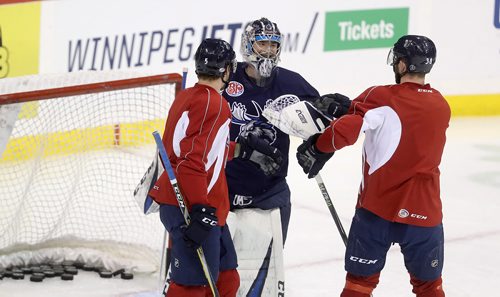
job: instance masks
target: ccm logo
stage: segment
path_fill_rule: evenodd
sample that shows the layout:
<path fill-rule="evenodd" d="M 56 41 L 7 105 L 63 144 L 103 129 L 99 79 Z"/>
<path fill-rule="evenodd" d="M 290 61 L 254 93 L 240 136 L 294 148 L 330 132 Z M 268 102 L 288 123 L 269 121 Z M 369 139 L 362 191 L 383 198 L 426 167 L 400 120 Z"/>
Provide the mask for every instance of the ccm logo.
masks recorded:
<path fill-rule="evenodd" d="M 409 211 L 405 209 L 401 209 L 398 214 L 399 217 L 404 218 L 405 218 L 409 217 L 421 220 L 425 220 L 429 217 L 422 215 L 413 213 L 409 213 Z"/>
<path fill-rule="evenodd" d="M 216 226 L 217 225 L 217 221 L 212 220 L 206 217 L 205 216 L 202 220 L 203 223 L 213 226 Z"/>
<path fill-rule="evenodd" d="M 304 115 L 301 110 L 296 110 L 296 112 L 299 118 L 302 123 L 307 123 L 307 121 Z"/>
<path fill-rule="evenodd" d="M 378 260 L 379 259 L 374 260 L 364 259 L 353 256 L 350 256 L 350 260 L 356 262 L 358 262 L 364 264 L 375 264 Z"/>

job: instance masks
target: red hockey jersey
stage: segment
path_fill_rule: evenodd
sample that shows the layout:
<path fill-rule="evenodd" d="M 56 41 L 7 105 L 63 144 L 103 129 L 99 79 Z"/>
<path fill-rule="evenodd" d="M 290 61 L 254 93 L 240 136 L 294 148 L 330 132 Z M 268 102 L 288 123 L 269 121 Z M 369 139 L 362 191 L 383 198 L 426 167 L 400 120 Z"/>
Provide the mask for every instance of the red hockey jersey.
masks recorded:
<path fill-rule="evenodd" d="M 427 84 L 403 83 L 404 84 L 370 87 L 352 102 L 349 113 L 333 121 L 317 142 L 318 149 L 325 152 L 331 152 L 354 143 L 361 132 L 366 133 L 363 148 L 363 179 L 361 183 L 357 206 L 364 208 L 389 221 L 420 226 L 435 226 L 442 222 L 442 206 L 440 196 L 440 172 L 438 167 L 440 163 L 446 139 L 445 132 L 449 124 L 451 111 L 448 104 L 441 94 Z"/>
<path fill-rule="evenodd" d="M 216 214 L 221 226 L 225 224 L 229 209 L 229 202 L 227 184 L 225 174 L 226 159 L 229 153 L 229 133 L 231 117 L 231 111 L 227 102 L 218 91 L 206 85 L 198 84 L 179 93 L 173 103 L 169 111 L 164 134 L 162 139 L 182 194 L 189 207 L 195 204 L 207 204 L 217 209 Z M 163 204 L 178 205 L 175 195 L 166 172 L 164 172 L 148 194 L 157 202 Z"/>

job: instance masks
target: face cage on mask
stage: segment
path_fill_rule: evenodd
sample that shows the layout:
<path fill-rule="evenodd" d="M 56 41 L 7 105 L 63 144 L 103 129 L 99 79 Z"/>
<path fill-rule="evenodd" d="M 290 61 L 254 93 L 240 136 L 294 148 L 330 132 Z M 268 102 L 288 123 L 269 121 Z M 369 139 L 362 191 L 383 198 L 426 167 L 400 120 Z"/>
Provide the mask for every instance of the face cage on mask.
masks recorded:
<path fill-rule="evenodd" d="M 253 36 L 250 34 L 245 34 L 242 40 L 241 52 L 243 56 L 248 63 L 252 64 L 262 77 L 269 77 L 276 66 L 280 60 L 279 58 L 281 51 L 281 44 L 282 34 L 261 34 Z M 269 41 L 278 43 L 278 47 L 276 53 L 272 58 L 266 57 L 256 52 L 253 47 L 256 41 Z"/>

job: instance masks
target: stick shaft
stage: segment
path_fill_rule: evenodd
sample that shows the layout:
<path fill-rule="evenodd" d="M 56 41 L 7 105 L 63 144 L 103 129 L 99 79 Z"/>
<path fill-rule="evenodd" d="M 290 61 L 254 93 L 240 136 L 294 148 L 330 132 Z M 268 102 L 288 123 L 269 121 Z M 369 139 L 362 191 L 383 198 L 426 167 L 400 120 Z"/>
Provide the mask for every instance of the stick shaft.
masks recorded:
<path fill-rule="evenodd" d="M 345 245 L 347 246 L 347 236 L 337 213 L 334 207 L 329 194 L 326 188 L 322 179 L 321 175 L 318 173 L 315 178 L 316 181 L 319 187 L 325 201 L 332 216 L 334 220 L 341 237 Z"/>
<path fill-rule="evenodd" d="M 166 150 L 161 139 L 161 137 L 157 131 L 154 131 L 153 134 L 157 146 L 159 150 L 161 160 L 165 170 L 167 173 L 177 199 L 181 212 L 184 217 L 186 224 L 190 224 L 190 218 L 184 198 L 181 193 L 179 188 L 177 182 L 173 169 L 168 158 Z M 219 294 L 217 290 L 215 281 L 209 269 L 202 247 L 200 246 L 196 251 L 202 267 L 204 274 L 207 279 L 210 288 L 214 297 L 219 297 Z"/>

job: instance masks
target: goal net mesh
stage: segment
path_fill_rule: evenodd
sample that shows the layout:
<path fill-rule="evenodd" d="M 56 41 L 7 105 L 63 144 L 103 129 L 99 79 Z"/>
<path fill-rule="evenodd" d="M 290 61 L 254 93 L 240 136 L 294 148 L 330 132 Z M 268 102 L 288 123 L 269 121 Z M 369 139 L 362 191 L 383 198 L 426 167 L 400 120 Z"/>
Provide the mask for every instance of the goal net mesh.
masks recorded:
<path fill-rule="evenodd" d="M 0 112 L 18 115 L 9 136 L 0 147 L 0 269 L 14 265 L 26 265 L 67 260 L 80 261 L 113 270 L 123 268 L 138 272 L 153 272 L 159 270 L 164 229 L 156 213 L 145 216 L 133 196 L 134 190 L 155 156 L 154 140 L 151 133 L 156 130 L 162 131 L 169 108 L 180 86 L 181 76 L 177 74 L 132 78 L 132 73 L 80 73 L 46 77 L 37 76 L 0 80 Z M 10 94 L 14 91 L 27 93 Z"/>

